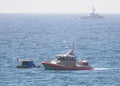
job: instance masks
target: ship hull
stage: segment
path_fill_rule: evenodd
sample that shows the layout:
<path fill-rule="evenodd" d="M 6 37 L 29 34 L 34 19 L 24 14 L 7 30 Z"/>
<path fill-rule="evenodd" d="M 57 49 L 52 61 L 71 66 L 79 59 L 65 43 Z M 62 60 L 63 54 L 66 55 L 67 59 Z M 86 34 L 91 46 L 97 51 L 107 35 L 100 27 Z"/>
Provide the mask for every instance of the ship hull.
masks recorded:
<path fill-rule="evenodd" d="M 40 66 L 31 67 L 25 66 L 17 66 L 17 68 L 40 68 Z"/>
<path fill-rule="evenodd" d="M 81 17 L 81 19 L 105 19 L 105 17 L 103 16 L 95 17 L 89 16 L 85 16 L 87 17 Z"/>
<path fill-rule="evenodd" d="M 53 64 L 49 62 L 42 62 L 42 64 L 46 70 L 93 70 L 93 68 L 89 67 L 70 67 L 64 66 L 57 64 Z"/>

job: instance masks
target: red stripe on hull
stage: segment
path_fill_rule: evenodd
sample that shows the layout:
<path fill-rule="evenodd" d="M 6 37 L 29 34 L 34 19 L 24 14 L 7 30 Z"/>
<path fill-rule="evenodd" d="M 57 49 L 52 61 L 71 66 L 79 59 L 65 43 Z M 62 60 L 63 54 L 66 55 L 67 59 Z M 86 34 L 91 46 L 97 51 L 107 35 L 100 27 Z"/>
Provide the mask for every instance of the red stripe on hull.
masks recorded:
<path fill-rule="evenodd" d="M 42 62 L 43 66 L 44 64 L 45 69 L 50 70 L 93 70 L 93 68 L 89 67 L 70 67 L 62 66 L 57 64 L 53 64 L 48 62 Z"/>

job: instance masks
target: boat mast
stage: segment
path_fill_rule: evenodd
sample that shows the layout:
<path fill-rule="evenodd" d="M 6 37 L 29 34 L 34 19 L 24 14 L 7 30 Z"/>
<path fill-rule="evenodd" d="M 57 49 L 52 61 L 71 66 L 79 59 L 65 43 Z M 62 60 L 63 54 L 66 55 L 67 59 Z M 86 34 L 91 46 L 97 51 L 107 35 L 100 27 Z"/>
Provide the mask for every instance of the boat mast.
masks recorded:
<path fill-rule="evenodd" d="M 74 43 L 73 43 L 71 51 L 66 54 L 68 55 L 74 55 Z"/>
<path fill-rule="evenodd" d="M 96 9 L 92 6 L 92 14 L 95 14 Z"/>
<path fill-rule="evenodd" d="M 73 43 L 71 52 L 74 53 L 74 41 Z"/>

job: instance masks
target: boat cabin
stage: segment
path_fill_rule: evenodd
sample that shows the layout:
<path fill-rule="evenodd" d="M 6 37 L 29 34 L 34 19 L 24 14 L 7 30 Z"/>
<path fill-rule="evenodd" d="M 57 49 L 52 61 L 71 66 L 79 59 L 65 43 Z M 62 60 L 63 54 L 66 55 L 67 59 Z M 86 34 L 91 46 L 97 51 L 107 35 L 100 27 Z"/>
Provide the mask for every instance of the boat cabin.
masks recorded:
<path fill-rule="evenodd" d="M 35 65 L 33 61 L 23 61 L 22 64 L 22 66 L 34 67 Z"/>
<path fill-rule="evenodd" d="M 58 55 L 57 55 L 55 60 L 51 61 L 51 63 L 55 64 L 59 64 L 64 66 L 75 67 L 76 65 L 76 57 L 74 55 L 66 54 L 60 54 Z"/>
<path fill-rule="evenodd" d="M 23 62 L 22 60 L 22 65 L 16 67 L 19 68 L 28 68 L 35 67 L 35 65 L 33 61 L 31 60 L 24 60 Z"/>
<path fill-rule="evenodd" d="M 61 54 L 59 55 L 57 55 L 56 58 L 58 60 L 69 60 L 73 61 L 76 60 L 75 56 L 73 55 L 68 55 L 64 54 L 66 55 Z"/>

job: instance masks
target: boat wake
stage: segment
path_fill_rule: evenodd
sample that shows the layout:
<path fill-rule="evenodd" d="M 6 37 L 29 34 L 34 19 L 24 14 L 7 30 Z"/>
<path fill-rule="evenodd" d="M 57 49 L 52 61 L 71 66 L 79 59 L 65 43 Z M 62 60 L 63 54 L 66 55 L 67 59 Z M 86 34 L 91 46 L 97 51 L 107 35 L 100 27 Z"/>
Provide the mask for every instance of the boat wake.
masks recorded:
<path fill-rule="evenodd" d="M 120 68 L 94 68 L 94 70 L 120 70 Z"/>

